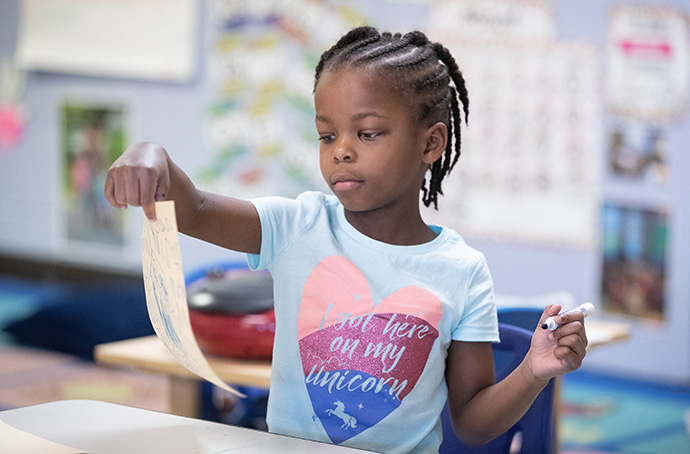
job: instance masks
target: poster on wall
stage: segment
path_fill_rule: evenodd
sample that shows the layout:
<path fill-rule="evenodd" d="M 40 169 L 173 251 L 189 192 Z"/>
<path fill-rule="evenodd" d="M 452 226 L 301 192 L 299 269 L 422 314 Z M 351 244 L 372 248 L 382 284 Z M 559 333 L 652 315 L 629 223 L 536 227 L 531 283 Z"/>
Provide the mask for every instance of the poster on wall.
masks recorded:
<path fill-rule="evenodd" d="M 103 191 L 105 176 L 109 167 L 122 153 L 127 142 L 126 131 L 126 110 L 124 106 L 114 103 L 85 102 L 74 100 L 65 100 L 60 107 L 60 143 L 63 173 L 62 181 L 64 198 L 63 211 L 65 236 L 68 241 L 108 247 L 121 248 L 125 246 L 125 224 L 123 211 L 112 209 L 105 198 Z"/>
<path fill-rule="evenodd" d="M 665 286 L 667 271 L 667 256 L 669 215 L 665 209 L 641 207 L 625 204 L 607 203 L 602 206 L 601 224 L 602 228 L 601 240 L 602 254 L 602 309 L 609 312 L 656 321 L 663 321 L 665 317 Z"/>
<path fill-rule="evenodd" d="M 615 114 L 656 124 L 674 121 L 687 111 L 690 94 L 690 30 L 687 14 L 669 6 L 657 5 L 621 4 L 614 7 L 610 15 L 606 51 L 607 70 L 606 75 L 606 97 L 608 106 Z"/>
<path fill-rule="evenodd" d="M 295 196 L 308 189 L 328 190 L 320 174 L 318 159 L 318 137 L 314 125 L 313 91 L 314 69 L 321 53 L 352 27 L 366 22 L 363 16 L 349 5 L 314 0 L 237 2 L 212 1 L 217 36 L 209 59 L 209 70 L 215 98 L 208 109 L 206 128 L 208 142 L 214 151 L 212 160 L 204 165 L 196 180 L 204 189 L 227 194 L 241 194 L 247 198 L 269 195 Z"/>

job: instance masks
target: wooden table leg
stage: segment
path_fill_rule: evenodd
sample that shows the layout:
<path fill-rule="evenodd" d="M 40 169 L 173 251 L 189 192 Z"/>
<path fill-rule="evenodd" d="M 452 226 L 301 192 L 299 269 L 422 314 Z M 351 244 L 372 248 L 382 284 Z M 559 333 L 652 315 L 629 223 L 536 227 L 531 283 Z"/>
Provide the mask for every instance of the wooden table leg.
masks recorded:
<path fill-rule="evenodd" d="M 170 412 L 175 415 L 196 418 L 201 417 L 201 405 L 202 399 L 201 386 L 201 382 L 197 379 L 170 376 L 170 387 L 169 394 Z"/>

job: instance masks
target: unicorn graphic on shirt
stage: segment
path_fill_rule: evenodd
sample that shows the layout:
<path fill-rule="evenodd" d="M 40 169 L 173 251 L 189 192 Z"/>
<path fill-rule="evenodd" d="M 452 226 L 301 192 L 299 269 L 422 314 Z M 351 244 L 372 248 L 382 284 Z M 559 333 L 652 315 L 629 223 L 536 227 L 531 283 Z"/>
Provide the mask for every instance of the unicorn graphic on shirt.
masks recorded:
<path fill-rule="evenodd" d="M 326 413 L 330 416 L 334 415 L 343 420 L 345 423 L 341 426 L 343 429 L 347 429 L 351 427 L 357 427 L 357 420 L 352 416 L 346 413 L 345 412 L 345 405 L 339 400 L 333 403 L 337 407 L 334 409 L 327 409 Z"/>

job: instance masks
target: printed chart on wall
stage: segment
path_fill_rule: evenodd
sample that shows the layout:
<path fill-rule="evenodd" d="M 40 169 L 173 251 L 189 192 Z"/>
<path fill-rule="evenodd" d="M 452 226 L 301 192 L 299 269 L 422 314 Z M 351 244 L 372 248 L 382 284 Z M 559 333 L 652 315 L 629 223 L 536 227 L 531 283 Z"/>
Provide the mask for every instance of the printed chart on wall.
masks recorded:
<path fill-rule="evenodd" d="M 105 176 L 108 168 L 123 152 L 127 143 L 126 120 L 126 109 L 124 105 L 115 103 L 92 102 L 72 99 L 64 101 L 60 107 L 61 129 L 60 145 L 63 165 L 63 181 L 65 230 L 67 241 L 100 246 L 122 248 L 125 243 L 125 232 L 124 213 L 120 210 L 113 210 L 103 195 Z"/>
<path fill-rule="evenodd" d="M 492 0 L 487 2 L 466 2 L 438 1 L 429 20 L 434 39 L 445 43 L 458 60 L 470 93 L 471 112 L 468 127 L 463 131 L 462 154 L 455 174 L 444 183 L 444 193 L 438 213 L 428 209 L 427 218 L 452 226 L 464 235 L 521 242 L 586 247 L 596 244 L 598 219 L 601 142 L 598 55 L 591 45 L 583 43 L 557 42 L 553 39 L 553 22 L 548 1 L 509 2 Z"/>

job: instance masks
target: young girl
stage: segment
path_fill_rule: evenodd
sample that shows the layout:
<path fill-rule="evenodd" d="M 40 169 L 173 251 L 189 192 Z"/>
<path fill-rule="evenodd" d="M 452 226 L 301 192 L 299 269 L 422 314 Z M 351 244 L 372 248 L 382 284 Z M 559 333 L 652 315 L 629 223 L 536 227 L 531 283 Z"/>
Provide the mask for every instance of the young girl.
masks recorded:
<path fill-rule="evenodd" d="M 365 27 L 352 30 L 322 56 L 316 70 L 314 94 L 322 174 L 335 196 L 308 191 L 294 199 L 274 197 L 245 201 L 199 191 L 159 145 L 144 143 L 133 145 L 113 164 L 107 176 L 105 194 L 114 207 L 142 206 L 147 217 L 155 220 L 154 200 L 175 199 L 180 232 L 247 254 L 251 268 L 271 270 L 275 287 L 276 332 L 268 413 L 269 429 L 273 432 L 383 452 L 400 453 L 436 453 L 441 441 L 440 412 L 448 399 L 456 434 L 468 444 L 482 444 L 508 430 L 524 413 L 551 377 L 577 369 L 583 360 L 587 342 L 580 313 L 555 318 L 562 325 L 555 331 L 536 329 L 531 348 L 522 364 L 507 379 L 495 384 L 491 343 L 499 340 L 492 281 L 483 256 L 465 244 L 461 236 L 450 229 L 426 224 L 420 214 L 419 201 L 436 206 L 443 179 L 460 156 L 460 102 L 467 121 L 468 99 L 463 78 L 449 50 L 416 31 L 400 36 Z M 546 307 L 541 320 L 558 313 L 560 306 Z"/>

